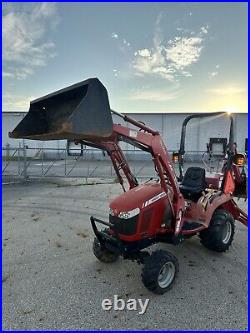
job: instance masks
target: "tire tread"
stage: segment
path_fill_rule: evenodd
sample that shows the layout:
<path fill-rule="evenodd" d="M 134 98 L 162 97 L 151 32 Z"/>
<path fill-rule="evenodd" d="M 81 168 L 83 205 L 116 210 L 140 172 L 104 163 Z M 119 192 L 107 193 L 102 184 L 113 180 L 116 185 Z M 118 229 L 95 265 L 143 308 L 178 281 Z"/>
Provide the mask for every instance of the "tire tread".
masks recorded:
<path fill-rule="evenodd" d="M 207 248 L 214 251 L 219 252 L 224 252 L 228 251 L 232 243 L 235 231 L 235 225 L 233 216 L 227 211 L 223 209 L 217 209 L 214 213 L 211 220 L 209 227 L 201 232 L 200 233 L 199 235 L 201 244 Z M 222 243 L 220 239 L 221 239 L 220 235 L 222 230 L 221 226 L 228 220 L 230 221 L 232 228 L 232 234 L 227 244 Z"/>
<path fill-rule="evenodd" d="M 176 257 L 171 253 L 167 251 L 161 250 L 157 250 L 150 255 L 150 256 L 145 259 L 145 263 L 142 269 L 142 273 L 141 275 L 144 286 L 151 291 L 157 294 L 162 294 L 169 290 L 172 286 L 174 282 L 179 269 L 178 261 Z M 174 263 L 175 267 L 175 276 L 173 280 L 170 285 L 166 288 L 162 289 L 158 284 L 157 280 L 159 272 L 161 268 L 167 261 L 170 261 Z"/>

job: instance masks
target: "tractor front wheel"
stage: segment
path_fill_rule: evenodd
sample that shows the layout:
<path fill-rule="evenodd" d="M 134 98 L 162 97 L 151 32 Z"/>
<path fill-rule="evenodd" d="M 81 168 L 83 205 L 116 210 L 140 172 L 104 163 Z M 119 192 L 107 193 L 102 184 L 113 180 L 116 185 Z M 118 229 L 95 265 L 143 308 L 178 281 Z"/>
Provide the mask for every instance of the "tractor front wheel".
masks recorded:
<path fill-rule="evenodd" d="M 227 251 L 232 243 L 234 235 L 235 229 L 235 225 L 233 216 L 227 211 L 223 209 L 217 209 L 214 213 L 211 220 L 209 227 L 201 232 L 199 233 L 200 240 L 202 245 L 211 250 L 218 252 L 223 252 Z"/>
<path fill-rule="evenodd" d="M 99 240 L 95 237 L 93 244 L 93 252 L 97 259 L 105 263 L 112 263 L 118 260 L 119 256 L 119 254 L 113 252 L 108 249 L 103 245 L 99 242 Z"/>
<path fill-rule="evenodd" d="M 153 292 L 157 294 L 163 294 L 171 288 L 173 284 L 179 269 L 178 262 L 177 258 L 170 252 L 161 250 L 156 250 L 158 251 L 153 252 L 150 256 L 146 258 L 142 271 L 142 281 L 146 288 Z"/>

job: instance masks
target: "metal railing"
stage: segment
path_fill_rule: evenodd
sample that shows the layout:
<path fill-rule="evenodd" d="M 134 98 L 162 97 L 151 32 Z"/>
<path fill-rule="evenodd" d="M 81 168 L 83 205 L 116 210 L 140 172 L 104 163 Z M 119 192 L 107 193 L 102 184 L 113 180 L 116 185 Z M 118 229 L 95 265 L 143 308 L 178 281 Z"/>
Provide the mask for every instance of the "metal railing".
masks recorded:
<path fill-rule="evenodd" d="M 109 157 L 101 151 L 96 149 L 84 149 L 82 155 L 76 156 L 69 156 L 67 148 L 31 148 L 25 145 L 13 148 L 10 147 L 2 148 L 2 175 L 4 176 L 29 178 L 34 177 L 46 177 L 101 178 L 117 178 Z M 155 176 L 154 166 L 151 160 L 151 155 L 142 151 L 134 149 L 135 150 L 123 150 L 125 156 L 128 161 L 132 171 L 137 178 L 144 178 Z M 208 170 L 218 171 L 216 166 L 217 160 L 209 160 L 204 151 L 190 151 L 185 154 L 185 159 L 188 164 L 197 163 L 203 163 Z M 169 151 L 170 155 L 173 152 Z"/>

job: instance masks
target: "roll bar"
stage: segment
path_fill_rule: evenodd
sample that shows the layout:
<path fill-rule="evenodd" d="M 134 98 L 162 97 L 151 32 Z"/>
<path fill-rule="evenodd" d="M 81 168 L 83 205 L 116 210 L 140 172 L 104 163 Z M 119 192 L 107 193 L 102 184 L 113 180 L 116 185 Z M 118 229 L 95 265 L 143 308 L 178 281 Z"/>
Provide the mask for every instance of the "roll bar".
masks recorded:
<path fill-rule="evenodd" d="M 218 112 L 204 113 L 193 114 L 185 118 L 182 125 L 181 136 L 180 146 L 179 151 L 179 174 L 180 180 L 182 180 L 183 176 L 183 157 L 185 153 L 185 147 L 186 131 L 186 127 L 188 123 L 191 119 L 197 118 L 212 117 L 220 115 L 227 115 L 230 119 L 230 126 L 229 137 L 228 148 L 229 152 L 233 153 L 234 133 L 234 120 L 231 114 L 228 114 L 228 112 L 222 111 Z"/>

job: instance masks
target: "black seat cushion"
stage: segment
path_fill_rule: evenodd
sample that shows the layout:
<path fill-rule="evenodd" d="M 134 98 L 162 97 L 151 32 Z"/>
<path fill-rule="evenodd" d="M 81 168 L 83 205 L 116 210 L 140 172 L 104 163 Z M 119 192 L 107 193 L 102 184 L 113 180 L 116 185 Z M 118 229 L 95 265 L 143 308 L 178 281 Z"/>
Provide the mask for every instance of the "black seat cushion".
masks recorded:
<path fill-rule="evenodd" d="M 185 198 L 197 201 L 201 194 L 201 192 L 205 190 L 206 186 L 205 173 L 205 169 L 198 167 L 189 167 L 186 172 L 184 176 L 183 180 L 180 185 L 180 190 L 184 197 Z"/>

